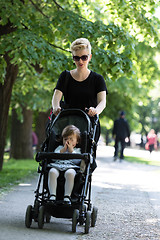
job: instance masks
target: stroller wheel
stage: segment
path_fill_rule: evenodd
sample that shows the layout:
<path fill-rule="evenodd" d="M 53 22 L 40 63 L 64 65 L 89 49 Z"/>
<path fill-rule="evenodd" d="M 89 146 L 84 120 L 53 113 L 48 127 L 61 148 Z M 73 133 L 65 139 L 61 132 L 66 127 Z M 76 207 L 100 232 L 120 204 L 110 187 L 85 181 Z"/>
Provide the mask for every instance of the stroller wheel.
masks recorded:
<path fill-rule="evenodd" d="M 89 211 L 87 211 L 86 214 L 85 229 L 85 234 L 89 233 L 89 231 L 91 220 L 91 212 Z"/>
<path fill-rule="evenodd" d="M 91 227 L 95 227 L 96 222 L 97 218 L 97 216 L 98 208 L 94 207 L 93 207 L 91 215 Z"/>
<path fill-rule="evenodd" d="M 38 221 L 38 226 L 41 230 L 43 228 L 44 222 L 44 206 L 42 206 L 39 208 Z"/>
<path fill-rule="evenodd" d="M 25 219 L 25 225 L 27 228 L 31 228 L 30 227 L 32 223 L 32 206 L 30 205 L 29 204 L 26 210 Z"/>
<path fill-rule="evenodd" d="M 36 223 L 38 219 L 39 207 L 39 202 L 37 201 L 35 201 L 34 206 L 34 220 Z"/>
<path fill-rule="evenodd" d="M 79 214 L 79 210 L 77 209 L 75 209 L 73 213 L 72 220 L 72 232 L 75 233 L 76 231 L 77 224 L 78 222 Z"/>

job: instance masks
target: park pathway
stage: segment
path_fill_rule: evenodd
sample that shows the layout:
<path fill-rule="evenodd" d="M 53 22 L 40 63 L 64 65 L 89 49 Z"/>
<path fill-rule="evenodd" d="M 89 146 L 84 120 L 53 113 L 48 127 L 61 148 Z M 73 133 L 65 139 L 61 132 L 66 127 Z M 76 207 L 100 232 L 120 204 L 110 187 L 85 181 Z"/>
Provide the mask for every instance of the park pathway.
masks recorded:
<path fill-rule="evenodd" d="M 78 240 L 88 240 L 92 239 L 97 240 L 142 240 L 160 240 L 160 167 L 150 166 L 139 164 L 134 164 L 124 161 L 120 163 L 119 161 L 113 162 L 113 148 L 100 145 L 97 151 L 97 160 L 98 166 L 93 175 L 92 194 L 92 201 L 95 206 L 98 207 L 98 218 L 95 228 L 90 228 L 90 231 L 88 235 L 83 234 L 84 230 L 84 227 L 78 225 L 76 234 L 71 233 L 71 220 L 65 219 L 58 219 L 52 218 L 50 224 L 45 224 L 43 229 L 38 229 L 37 223 L 33 223 L 30 229 L 27 229 L 24 224 L 24 218 L 27 205 L 33 204 L 34 198 L 34 192 L 37 182 L 37 173 L 32 180 L 29 179 L 19 185 L 13 190 L 1 197 L 0 202 L 0 240 L 31 240 L 29 239 L 40 240 L 44 239 L 49 240 L 54 239 L 59 240 L 63 239 Z M 130 154 L 136 154 L 133 150 L 126 149 L 127 151 L 131 151 Z"/>

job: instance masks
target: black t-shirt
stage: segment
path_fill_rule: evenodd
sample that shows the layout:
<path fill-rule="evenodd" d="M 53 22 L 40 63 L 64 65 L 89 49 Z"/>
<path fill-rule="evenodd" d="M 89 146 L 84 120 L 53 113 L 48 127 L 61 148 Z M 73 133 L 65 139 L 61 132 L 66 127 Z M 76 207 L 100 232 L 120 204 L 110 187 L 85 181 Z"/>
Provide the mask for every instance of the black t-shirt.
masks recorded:
<path fill-rule="evenodd" d="M 116 135 L 116 137 L 125 139 L 126 137 L 130 137 L 130 130 L 129 125 L 126 119 L 122 118 L 120 118 L 114 121 L 114 125 L 112 133 L 114 135 Z"/>
<path fill-rule="evenodd" d="M 59 78 L 55 89 L 59 90 L 63 93 L 64 97 L 65 103 L 69 105 L 70 108 L 76 108 L 84 110 L 87 106 L 87 108 L 92 107 L 96 107 L 97 105 L 97 94 L 102 91 L 106 91 L 106 93 L 108 93 L 104 79 L 101 75 L 91 71 L 89 75 L 84 81 L 80 82 L 74 79 L 68 71 L 63 71 L 60 76 Z M 65 74 L 69 74 L 67 78 L 67 84 L 65 84 L 66 77 L 67 75 Z"/>

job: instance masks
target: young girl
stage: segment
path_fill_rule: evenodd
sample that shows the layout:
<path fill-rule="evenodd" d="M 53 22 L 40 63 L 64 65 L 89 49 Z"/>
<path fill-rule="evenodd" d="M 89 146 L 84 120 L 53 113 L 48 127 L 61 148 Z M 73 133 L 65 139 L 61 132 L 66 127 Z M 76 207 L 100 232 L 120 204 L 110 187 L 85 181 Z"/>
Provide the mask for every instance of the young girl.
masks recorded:
<path fill-rule="evenodd" d="M 55 163 L 51 163 L 52 168 L 50 169 L 49 174 L 48 183 L 50 194 L 50 199 L 52 200 L 56 200 L 56 199 L 57 179 L 59 175 L 60 171 L 64 171 L 65 182 L 64 191 L 64 200 L 67 204 L 71 204 L 70 199 L 74 184 L 74 180 L 76 173 L 75 168 L 79 168 L 79 166 L 75 165 L 73 160 L 56 160 Z M 69 125 L 63 129 L 62 134 L 63 142 L 63 146 L 61 145 L 56 148 L 54 152 L 57 153 L 66 153 L 64 152 L 73 153 L 80 153 L 80 148 L 76 148 L 76 146 L 80 141 L 80 130 L 76 127 L 73 125 Z"/>

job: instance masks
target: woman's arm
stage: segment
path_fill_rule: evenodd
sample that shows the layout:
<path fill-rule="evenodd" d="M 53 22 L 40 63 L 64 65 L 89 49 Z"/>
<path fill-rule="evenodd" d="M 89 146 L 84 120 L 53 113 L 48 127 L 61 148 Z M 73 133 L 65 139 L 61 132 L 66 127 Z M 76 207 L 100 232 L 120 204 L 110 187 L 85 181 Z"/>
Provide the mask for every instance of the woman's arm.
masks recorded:
<path fill-rule="evenodd" d="M 52 101 L 53 114 L 57 116 L 60 111 L 61 111 L 60 102 L 61 99 L 63 94 L 60 90 L 55 89 L 53 96 Z"/>
<path fill-rule="evenodd" d="M 103 111 L 106 106 L 106 91 L 101 91 L 103 92 L 99 92 L 97 95 L 97 105 L 96 110 L 98 115 Z"/>
<path fill-rule="evenodd" d="M 102 91 L 98 93 L 97 96 L 97 106 L 96 108 L 92 107 L 89 108 L 88 114 L 91 118 L 92 117 L 97 114 L 99 115 L 104 109 L 106 106 L 106 91 Z"/>

